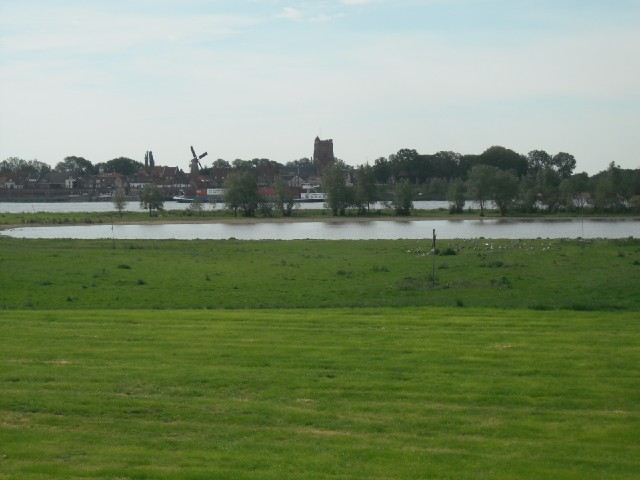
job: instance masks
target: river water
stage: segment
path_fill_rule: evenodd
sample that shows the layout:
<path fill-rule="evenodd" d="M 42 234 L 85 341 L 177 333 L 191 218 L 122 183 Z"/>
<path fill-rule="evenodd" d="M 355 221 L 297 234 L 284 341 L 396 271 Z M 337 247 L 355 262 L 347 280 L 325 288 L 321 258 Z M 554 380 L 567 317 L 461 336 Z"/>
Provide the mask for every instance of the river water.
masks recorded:
<path fill-rule="evenodd" d="M 439 239 L 505 238 L 511 239 L 558 238 L 637 238 L 640 234 L 640 220 L 583 220 L 578 219 L 558 220 L 523 220 L 486 219 L 482 220 L 414 220 L 388 221 L 339 221 L 293 222 L 289 223 L 275 222 L 174 224 L 117 225 L 50 226 L 17 228 L 2 231 L 2 235 L 20 238 L 133 239 L 230 239 L 255 240 L 270 239 L 281 240 L 304 239 L 349 240 L 384 239 L 420 239 L 431 238 L 434 228 Z"/>
<path fill-rule="evenodd" d="M 102 202 L 0 202 L 0 213 L 36 213 L 41 212 L 45 213 L 74 212 L 109 212 L 115 210 L 112 202 L 108 201 Z M 447 209 L 449 205 L 447 201 L 415 201 L 413 206 L 417 209 L 428 210 Z M 164 210 L 183 210 L 189 207 L 189 203 L 180 203 L 173 201 L 166 201 L 164 204 Z M 299 203 L 297 208 L 304 209 L 325 209 L 323 202 L 315 202 L 313 203 Z M 144 211 L 137 201 L 129 201 L 124 210 L 133 212 Z M 202 205 L 204 210 L 220 210 L 224 209 L 224 203 L 211 203 Z M 372 210 L 383 208 L 381 204 L 371 205 Z"/>
<path fill-rule="evenodd" d="M 520 239 L 543 238 L 624 238 L 640 236 L 640 219 L 618 219 L 596 220 L 592 219 L 534 220 L 495 219 L 475 220 L 416 220 L 406 219 L 394 221 L 332 221 L 329 215 L 326 221 L 279 223 L 281 222 L 219 223 L 137 225 L 101 225 L 49 226 L 27 227 L 3 230 L 1 234 L 18 238 L 139 239 L 223 239 L 234 238 L 248 240 L 275 239 L 279 240 L 302 239 L 354 240 L 377 239 L 416 239 L 431 238 L 434 228 L 438 238 L 499 238 Z M 18 203 L 0 202 L 0 213 L 67 212 L 102 212 L 115 210 L 111 202 Z M 414 208 L 427 210 L 448 209 L 448 201 L 415 201 Z M 165 210 L 188 209 L 188 204 L 173 202 L 165 202 Z M 324 209 L 322 203 L 299 204 L 302 209 Z M 131 211 L 141 211 L 138 202 L 128 202 L 127 209 Z M 205 209 L 224 209 L 223 204 L 204 205 Z"/>

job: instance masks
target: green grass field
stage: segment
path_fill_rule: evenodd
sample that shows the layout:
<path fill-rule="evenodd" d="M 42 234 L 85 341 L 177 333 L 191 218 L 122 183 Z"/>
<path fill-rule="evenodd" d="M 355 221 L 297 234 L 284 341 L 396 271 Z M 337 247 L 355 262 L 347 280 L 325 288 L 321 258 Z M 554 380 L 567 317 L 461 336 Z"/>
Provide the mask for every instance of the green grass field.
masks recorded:
<path fill-rule="evenodd" d="M 387 306 L 446 306 L 551 309 L 640 311 L 640 239 L 602 241 L 556 240 L 443 240 L 437 242 L 440 254 L 436 256 L 436 285 L 433 281 L 433 257 L 429 252 L 430 240 L 311 241 L 117 241 L 115 250 L 109 240 L 26 240 L 0 237 L 0 309 L 99 309 L 176 308 L 180 309 L 378 307 Z"/>
<path fill-rule="evenodd" d="M 0 314 L 2 333 L 0 340 L 0 479 L 86 478 L 131 479 L 182 478 L 338 478 L 342 479 L 439 478 L 518 479 L 526 478 L 633 479 L 640 477 L 640 365 L 639 323 L 636 313 L 546 312 L 495 309 L 389 308 L 367 309 L 191 311 L 5 311 Z"/>
<path fill-rule="evenodd" d="M 639 479 L 640 473 L 640 240 L 585 241 L 537 240 L 439 240 L 434 283 L 429 241 L 117 241 L 40 240 L 0 239 L 0 479 L 166 479 L 170 478 L 341 479 L 523 479 Z"/>

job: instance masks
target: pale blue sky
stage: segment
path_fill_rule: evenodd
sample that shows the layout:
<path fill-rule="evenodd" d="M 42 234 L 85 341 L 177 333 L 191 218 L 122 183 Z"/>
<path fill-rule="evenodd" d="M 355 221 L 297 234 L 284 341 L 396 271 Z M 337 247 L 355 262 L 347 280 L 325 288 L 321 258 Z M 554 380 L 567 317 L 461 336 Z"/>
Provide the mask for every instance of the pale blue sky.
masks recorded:
<path fill-rule="evenodd" d="M 13 156 L 43 161 L 53 165 L 70 155 L 83 156 L 96 164 L 123 155 L 143 162 L 145 150 L 153 150 L 157 163 L 189 169 L 190 145 L 211 155 L 206 160 L 265 157 L 282 163 L 312 154 L 314 137 L 333 138 L 335 154 L 354 166 L 409 147 L 426 154 L 448 149 L 462 153 L 480 153 L 492 145 L 501 145 L 524 154 L 534 149 L 571 152 L 578 161 L 577 171 L 598 172 L 614 161 L 626 168 L 640 168 L 640 0 L 517 0 L 509 1 L 489 0 L 109 0 L 0 0 L 0 160 Z"/>

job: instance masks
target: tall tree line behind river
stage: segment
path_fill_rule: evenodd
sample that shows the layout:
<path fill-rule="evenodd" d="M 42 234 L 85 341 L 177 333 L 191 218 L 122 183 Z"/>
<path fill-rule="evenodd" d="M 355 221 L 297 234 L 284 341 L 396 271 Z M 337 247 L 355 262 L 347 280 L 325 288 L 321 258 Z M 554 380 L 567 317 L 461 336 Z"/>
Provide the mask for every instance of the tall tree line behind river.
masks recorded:
<path fill-rule="evenodd" d="M 552 155 L 542 150 L 531 151 L 526 156 L 500 146 L 494 146 L 479 155 L 463 155 L 453 152 L 440 152 L 433 154 L 419 154 L 416 150 L 403 149 L 392 155 L 375 160 L 374 164 L 352 168 L 339 161 L 331 168 L 343 170 L 355 178 L 350 201 L 347 186 L 342 205 L 339 201 L 334 214 L 344 210 L 346 206 L 362 207 L 374 194 L 381 198 L 381 192 L 375 192 L 371 184 L 396 186 L 387 189 L 399 213 L 408 214 L 406 196 L 429 200 L 449 200 L 451 213 L 462 212 L 467 201 L 472 201 L 479 205 L 482 215 L 488 202 L 492 201 L 502 214 L 513 212 L 523 213 L 591 210 L 598 213 L 640 212 L 640 169 L 622 169 L 612 161 L 606 169 L 591 177 L 586 173 L 574 173 L 576 161 L 572 154 L 562 152 Z M 328 172 L 329 179 L 342 178 L 333 172 Z M 322 187 L 331 194 L 328 185 Z"/>
<path fill-rule="evenodd" d="M 328 205 L 336 215 L 343 213 L 349 208 L 356 208 L 363 213 L 376 201 L 391 200 L 399 214 L 409 214 L 412 199 L 449 200 L 451 213 L 461 212 L 469 200 L 479 205 L 482 214 L 488 201 L 493 201 L 502 214 L 510 212 L 530 213 L 543 210 L 548 212 L 592 210 L 599 213 L 632 211 L 640 212 L 640 169 L 623 169 L 611 161 L 606 169 L 592 176 L 585 173 L 575 173 L 576 159 L 570 153 L 560 152 L 552 155 L 542 150 L 533 150 L 525 156 L 502 146 L 492 146 L 479 155 L 443 151 L 432 154 L 421 154 L 413 149 L 401 149 L 395 154 L 376 159 L 372 165 L 366 164 L 353 167 L 340 160 L 323 172 L 322 190 L 328 194 Z M 225 170 L 228 186 L 233 186 L 234 175 L 251 175 L 256 178 L 272 178 L 275 186 L 278 175 L 286 167 L 312 167 L 312 159 L 303 158 L 282 164 L 264 158 L 249 160 L 237 159 L 230 163 L 220 158 L 201 170 L 201 175 L 213 175 L 215 171 Z M 96 164 L 82 157 L 71 156 L 56 164 L 55 170 L 80 175 L 97 173 L 99 167 L 106 172 L 116 172 L 130 177 L 144 167 L 143 163 L 123 157 Z M 0 162 L 0 172 L 28 172 L 40 175 L 51 170 L 48 165 L 36 160 L 27 161 L 14 157 Z"/>

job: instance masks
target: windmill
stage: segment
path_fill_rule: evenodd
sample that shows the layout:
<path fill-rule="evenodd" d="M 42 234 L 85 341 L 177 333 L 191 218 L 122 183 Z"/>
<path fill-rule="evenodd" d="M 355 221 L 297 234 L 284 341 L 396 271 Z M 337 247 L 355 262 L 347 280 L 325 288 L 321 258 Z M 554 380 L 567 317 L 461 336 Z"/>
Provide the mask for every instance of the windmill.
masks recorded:
<path fill-rule="evenodd" d="M 199 171 L 202 167 L 200 160 L 209 153 L 205 152 L 198 156 L 194 149 L 191 145 L 192 158 L 190 164 L 190 172 L 192 177 L 198 177 Z"/>

